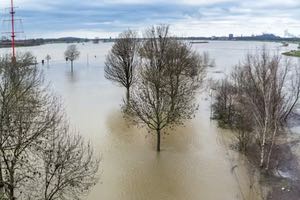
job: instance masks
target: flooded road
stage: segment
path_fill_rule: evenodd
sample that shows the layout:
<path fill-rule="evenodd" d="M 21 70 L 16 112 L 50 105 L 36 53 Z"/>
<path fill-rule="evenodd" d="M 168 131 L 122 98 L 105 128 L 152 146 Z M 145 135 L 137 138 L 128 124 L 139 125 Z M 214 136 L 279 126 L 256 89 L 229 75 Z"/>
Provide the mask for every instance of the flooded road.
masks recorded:
<path fill-rule="evenodd" d="M 210 99 L 206 90 L 198 97 L 200 108 L 193 120 L 186 122 L 185 126 L 168 131 L 168 135 L 163 136 L 161 153 L 155 152 L 155 141 L 156 137 L 148 133 L 144 128 L 131 126 L 122 116 L 120 112 L 120 107 L 125 90 L 104 79 L 104 63 L 105 57 L 112 44 L 108 43 L 100 44 L 78 44 L 81 54 L 81 59 L 74 63 L 74 73 L 71 73 L 69 63 L 64 62 L 63 53 L 68 44 L 53 44 L 36 47 L 20 48 L 20 51 L 30 50 L 36 55 L 38 62 L 48 54 L 52 56 L 49 67 L 46 63 L 43 67 L 46 76 L 46 80 L 50 82 L 50 87 L 61 97 L 68 117 L 72 126 L 94 144 L 96 153 L 102 157 L 100 168 L 100 181 L 92 190 L 86 200 L 160 200 L 246 200 L 259 199 L 255 193 L 249 191 L 249 177 L 242 157 L 228 149 L 226 136 L 210 119 Z M 213 42 L 206 44 L 198 44 L 194 46 L 199 52 L 208 51 L 211 57 L 215 59 L 217 67 L 208 69 L 208 77 L 215 78 L 229 73 L 233 66 L 243 59 L 245 54 L 262 47 L 263 43 L 243 42 Z M 281 44 L 268 43 L 269 48 L 276 50 Z M 2 52 L 8 51 L 3 48 Z"/>

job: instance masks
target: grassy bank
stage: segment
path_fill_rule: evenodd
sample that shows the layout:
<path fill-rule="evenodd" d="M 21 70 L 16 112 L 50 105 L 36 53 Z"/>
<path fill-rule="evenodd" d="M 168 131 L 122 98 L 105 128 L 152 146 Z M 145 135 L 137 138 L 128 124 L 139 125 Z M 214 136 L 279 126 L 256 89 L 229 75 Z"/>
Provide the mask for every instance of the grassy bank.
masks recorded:
<path fill-rule="evenodd" d="M 289 56 L 300 57 L 300 50 L 291 50 L 293 51 L 283 53 L 283 55 Z"/>

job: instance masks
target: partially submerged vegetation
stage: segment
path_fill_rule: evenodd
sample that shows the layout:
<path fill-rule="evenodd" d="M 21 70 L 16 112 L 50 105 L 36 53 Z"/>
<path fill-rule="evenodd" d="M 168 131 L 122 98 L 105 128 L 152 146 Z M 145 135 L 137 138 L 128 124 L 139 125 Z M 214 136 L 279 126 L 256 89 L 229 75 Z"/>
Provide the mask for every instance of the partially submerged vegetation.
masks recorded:
<path fill-rule="evenodd" d="M 127 117 L 136 123 L 145 126 L 156 133 L 157 139 L 157 151 L 160 151 L 161 136 L 167 127 L 183 124 L 184 120 L 192 118 L 197 106 L 195 101 L 196 93 L 201 85 L 205 74 L 205 68 L 210 64 L 208 55 L 202 56 L 196 53 L 189 44 L 177 40 L 170 35 L 168 26 L 161 25 L 146 30 L 144 39 L 138 46 L 133 36 L 130 31 L 120 35 L 120 39 L 116 41 L 106 61 L 105 75 L 108 79 L 119 83 L 127 88 L 127 100 L 125 112 Z M 133 82 L 133 76 L 135 81 Z"/>
<path fill-rule="evenodd" d="M 42 86 L 42 77 L 37 67 L 32 65 L 33 61 L 32 55 L 26 54 L 12 62 L 9 56 L 3 58 L 0 63 L 0 199 L 14 200 L 17 196 L 21 199 L 32 198 L 49 200 L 60 199 L 79 199 L 84 194 L 97 182 L 98 160 L 93 154 L 93 149 L 90 144 L 86 144 L 80 136 L 71 131 L 57 99 L 49 94 Z M 137 124 L 146 127 L 157 136 L 157 151 L 161 151 L 161 135 L 173 129 L 166 129 L 184 124 L 186 120 L 191 119 L 197 110 L 196 95 L 203 83 L 207 67 L 214 65 L 206 52 L 202 55 L 195 52 L 188 43 L 178 40 L 170 35 L 168 26 L 161 25 L 147 29 L 143 40 L 138 40 L 136 33 L 129 30 L 121 34 L 106 58 L 105 77 L 110 80 L 126 88 L 125 116 Z M 215 94 L 215 101 L 212 106 L 214 116 L 220 127 L 232 130 L 237 142 L 238 150 L 248 156 L 249 160 L 270 177 L 274 178 L 279 169 L 282 157 L 292 156 L 289 146 L 278 142 L 279 138 L 284 138 L 287 128 L 287 121 L 297 104 L 300 94 L 300 76 L 299 69 L 291 63 L 283 60 L 277 55 L 272 55 L 265 49 L 260 53 L 247 56 L 244 62 L 236 67 L 230 76 L 214 84 Z M 65 53 L 65 57 L 71 61 L 71 69 L 73 72 L 73 61 L 77 59 L 80 54 L 75 45 L 70 45 Z M 46 56 L 47 63 L 51 59 L 50 54 Z M 286 186 L 284 190 L 290 191 Z M 298 166 L 292 163 L 294 168 Z M 282 150 L 288 153 L 283 154 Z"/>
<path fill-rule="evenodd" d="M 76 45 L 72 44 L 74 45 L 69 45 L 64 53 L 64 55 L 66 59 L 66 61 L 70 60 L 71 66 L 71 72 L 73 72 L 73 62 L 79 58 L 80 54 L 79 50 L 78 50 Z M 47 60 L 48 62 L 48 59 Z"/>
<path fill-rule="evenodd" d="M 286 146 L 284 148 L 281 144 L 286 134 L 287 128 L 287 121 L 294 110 L 299 99 L 300 89 L 300 79 L 299 68 L 287 60 L 282 60 L 280 56 L 276 55 L 271 55 L 265 48 L 262 52 L 252 55 L 248 55 L 243 63 L 236 67 L 230 76 L 216 84 L 215 89 L 215 102 L 213 105 L 214 118 L 218 121 L 220 127 L 226 128 L 230 128 L 236 136 L 239 148 L 244 153 L 246 154 L 251 162 L 258 167 L 270 177 L 276 177 L 279 169 L 279 164 L 283 158 L 278 157 L 282 150 L 287 151 Z M 269 186 L 273 187 L 274 182 L 270 182 Z M 278 142 L 281 137 L 281 143 Z"/>
<path fill-rule="evenodd" d="M 126 117 L 156 133 L 157 139 L 157 151 L 160 151 L 161 134 L 168 127 L 172 127 L 184 124 L 185 120 L 192 118 L 197 108 L 195 96 L 203 81 L 206 67 L 213 65 L 207 53 L 200 55 L 194 52 L 187 43 L 177 40 L 169 35 L 168 26 L 158 26 L 146 30 L 144 40 L 137 41 L 129 35 L 124 38 L 126 32 L 121 35 L 114 45 L 106 61 L 106 78 L 122 85 L 127 88 L 127 99 L 124 111 Z M 297 105 L 300 95 L 300 73 L 299 68 L 288 60 L 284 60 L 277 54 L 272 55 L 264 47 L 262 52 L 247 55 L 245 61 L 236 67 L 230 76 L 223 80 L 218 81 L 214 86 L 215 92 L 215 101 L 212 106 L 214 116 L 220 127 L 232 130 L 237 142 L 238 150 L 247 155 L 250 161 L 267 177 L 277 177 L 276 171 L 280 169 L 282 160 L 279 155 L 283 149 L 287 152 L 287 145 L 283 146 L 278 142 L 279 138 L 283 138 L 287 130 L 287 121 Z M 129 49 L 133 52 L 128 55 L 120 50 Z M 277 186 L 272 183 L 266 183 L 275 191 Z"/>
<path fill-rule="evenodd" d="M 138 55 L 138 46 L 137 33 L 130 30 L 124 32 L 119 35 L 119 39 L 116 41 L 108 55 L 106 56 L 105 69 L 104 68 L 105 74 L 105 78 L 122 86 L 126 88 L 126 104 L 129 104 L 130 96 L 130 90 L 132 86 L 136 80 L 136 69 L 138 64 L 137 59 Z"/>
<path fill-rule="evenodd" d="M 151 130 L 156 132 L 157 138 L 157 151 L 160 151 L 160 143 L 162 131 L 169 127 L 182 124 L 186 119 L 190 119 L 198 107 L 195 103 L 196 92 L 201 85 L 205 72 L 206 67 L 201 56 L 192 50 L 189 45 L 179 41 L 174 40 L 169 34 L 169 26 L 159 26 L 148 29 L 145 34 L 148 39 L 143 42 L 139 52 L 140 54 L 140 65 L 138 78 L 138 82 L 134 87 L 130 101 L 128 113 L 132 116 L 135 122 L 146 126 Z"/>
<path fill-rule="evenodd" d="M 300 50 L 293 50 L 291 51 L 282 53 L 283 55 L 288 56 L 296 57 L 300 57 Z"/>
<path fill-rule="evenodd" d="M 2 57 L 0 61 L 0 198 L 5 200 L 26 199 L 41 199 L 45 200 L 64 199 L 79 199 L 83 194 L 87 193 L 90 189 L 97 181 L 97 174 L 99 161 L 93 154 L 93 150 L 90 144 L 85 143 L 82 137 L 72 131 L 65 119 L 64 113 L 57 98 L 51 95 L 44 86 L 43 80 L 43 76 L 38 68 L 32 64 L 34 59 L 31 54 L 27 53 L 12 59 L 10 55 Z"/>

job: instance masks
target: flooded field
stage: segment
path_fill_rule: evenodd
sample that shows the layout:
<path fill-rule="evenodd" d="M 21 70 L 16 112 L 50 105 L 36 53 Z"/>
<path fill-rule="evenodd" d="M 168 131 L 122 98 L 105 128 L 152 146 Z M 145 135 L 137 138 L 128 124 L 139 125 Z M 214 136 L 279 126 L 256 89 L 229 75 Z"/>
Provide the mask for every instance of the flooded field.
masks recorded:
<path fill-rule="evenodd" d="M 105 56 L 111 47 L 112 43 L 102 43 L 98 44 L 77 44 L 81 52 L 80 60 L 74 62 L 74 72 L 71 74 L 70 65 L 64 61 L 63 53 L 68 44 L 52 44 L 35 47 L 20 48 L 19 51 L 30 51 L 36 56 L 39 63 L 48 53 L 52 58 L 49 65 L 41 66 L 52 89 L 61 98 L 72 127 L 80 132 L 86 139 L 91 141 L 95 147 L 96 151 L 102 158 L 100 166 L 100 180 L 86 199 L 91 200 L 103 199 L 108 200 L 200 200 L 253 200 L 259 199 L 257 191 L 248 190 L 252 179 L 248 175 L 243 158 L 228 148 L 228 134 L 217 128 L 216 124 L 210 120 L 210 98 L 205 87 L 198 98 L 200 108 L 193 120 L 186 122 L 185 126 L 169 131 L 162 139 L 162 152 L 158 153 L 155 150 L 155 137 L 147 133 L 145 129 L 131 126 L 121 115 L 120 108 L 125 91 L 108 81 L 104 77 L 104 66 Z M 197 44 L 193 47 L 200 52 L 206 51 L 210 53 L 211 58 L 215 59 L 216 67 L 208 69 L 208 78 L 218 78 L 229 73 L 234 65 L 238 64 L 248 52 L 254 52 L 262 47 L 264 43 L 258 42 L 212 42 L 205 44 Z M 265 43 L 269 49 L 282 51 L 292 49 L 293 45 L 280 49 L 280 43 Z M 8 49 L 2 49 L 1 52 L 8 52 Z"/>

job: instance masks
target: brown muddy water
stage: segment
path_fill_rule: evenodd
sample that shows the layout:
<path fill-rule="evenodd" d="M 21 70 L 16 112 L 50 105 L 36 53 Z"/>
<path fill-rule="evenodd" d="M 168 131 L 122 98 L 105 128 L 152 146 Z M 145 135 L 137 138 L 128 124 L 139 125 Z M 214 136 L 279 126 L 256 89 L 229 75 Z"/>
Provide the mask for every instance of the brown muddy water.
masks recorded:
<path fill-rule="evenodd" d="M 70 72 L 69 64 L 64 62 L 63 53 L 68 44 L 53 44 L 36 47 L 20 48 L 19 51 L 32 51 L 40 62 L 47 54 L 51 55 L 50 65 L 41 66 L 53 91 L 61 97 L 71 124 L 78 131 L 94 144 L 96 153 L 102 157 L 99 174 L 101 178 L 99 182 L 85 199 L 90 200 L 213 200 L 259 200 L 258 189 L 249 189 L 255 177 L 249 173 L 248 166 L 242 156 L 228 148 L 231 142 L 229 133 L 217 128 L 215 123 L 210 120 L 210 98 L 206 89 L 198 98 L 200 108 L 193 120 L 186 122 L 183 127 L 168 131 L 169 135 L 163 135 L 162 150 L 159 154 L 155 150 L 155 136 L 150 134 L 143 128 L 134 127 L 127 123 L 120 113 L 120 107 L 124 90 L 104 79 L 104 63 L 105 57 L 112 44 L 108 43 L 101 44 L 77 44 L 81 52 L 81 59 L 74 64 L 74 73 Z M 242 59 L 246 53 L 253 51 L 262 47 L 263 43 L 255 42 L 211 42 L 207 44 L 198 44 L 193 47 L 200 52 L 208 51 L 215 60 L 217 67 L 208 69 L 208 77 L 217 79 L 227 74 L 238 61 Z M 276 50 L 281 44 L 267 43 L 268 48 Z M 10 51 L 7 49 L 1 49 L 2 53 Z"/>

